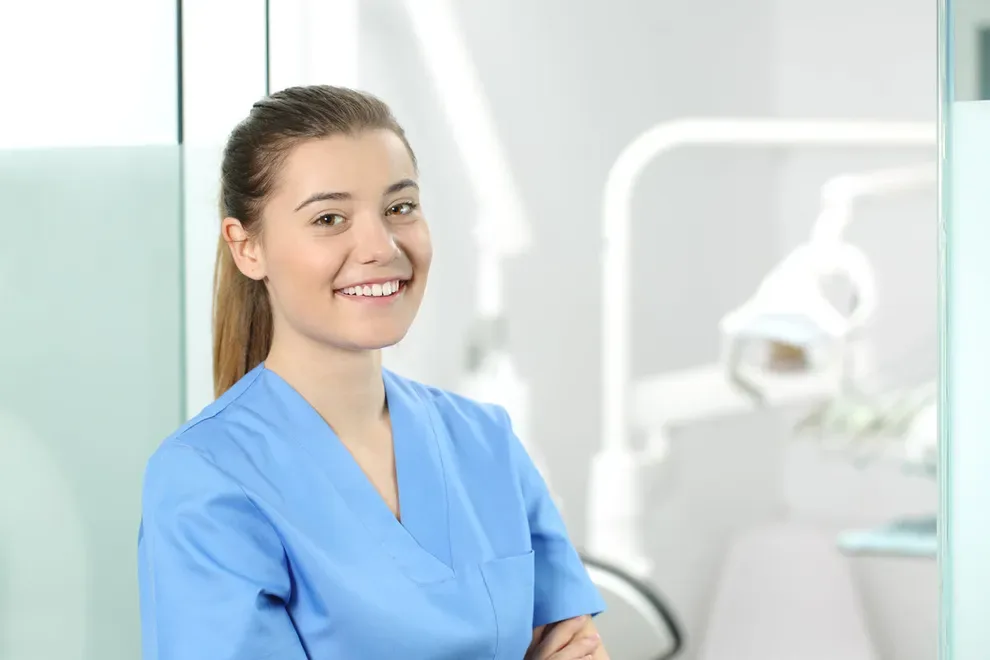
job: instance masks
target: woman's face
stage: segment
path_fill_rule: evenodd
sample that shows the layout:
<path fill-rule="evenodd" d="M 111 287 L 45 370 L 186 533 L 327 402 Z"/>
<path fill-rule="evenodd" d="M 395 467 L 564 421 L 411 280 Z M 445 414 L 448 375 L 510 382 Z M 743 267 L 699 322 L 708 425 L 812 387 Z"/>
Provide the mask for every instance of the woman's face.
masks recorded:
<path fill-rule="evenodd" d="M 376 130 L 304 142 L 291 151 L 279 173 L 273 194 L 264 208 L 261 238 L 244 247 L 253 270 L 242 268 L 249 277 L 267 279 L 277 337 L 287 332 L 324 344 L 351 350 L 378 349 L 397 343 L 406 334 L 420 306 L 432 258 L 432 248 L 428 229 L 422 214 L 416 169 L 402 140 L 390 130 Z"/>

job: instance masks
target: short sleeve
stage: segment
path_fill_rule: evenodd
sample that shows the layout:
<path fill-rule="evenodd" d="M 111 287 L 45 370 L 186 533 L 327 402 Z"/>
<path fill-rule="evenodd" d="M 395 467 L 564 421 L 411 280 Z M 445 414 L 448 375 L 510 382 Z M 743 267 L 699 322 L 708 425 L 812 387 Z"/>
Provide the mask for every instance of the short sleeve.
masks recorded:
<path fill-rule="evenodd" d="M 180 444 L 165 444 L 150 459 L 145 475 L 138 553 L 143 660 L 217 660 L 306 659 L 306 655 L 284 605 L 291 589 L 284 551 L 277 534 L 238 485 L 196 449 Z"/>
<path fill-rule="evenodd" d="M 564 522 L 551 496 L 543 478 L 512 429 L 508 414 L 499 408 L 509 438 L 512 461 L 520 482 L 520 487 L 527 511 L 534 557 L 535 573 L 534 628 L 583 615 L 597 615 L 605 610 L 605 603 L 589 576 L 579 555 L 569 538 Z"/>

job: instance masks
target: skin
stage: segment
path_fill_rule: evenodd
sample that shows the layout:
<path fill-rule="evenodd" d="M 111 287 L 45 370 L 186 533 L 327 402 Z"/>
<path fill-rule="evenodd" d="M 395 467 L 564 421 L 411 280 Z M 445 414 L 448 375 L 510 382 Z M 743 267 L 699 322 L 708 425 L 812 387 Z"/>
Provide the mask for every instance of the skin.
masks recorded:
<path fill-rule="evenodd" d="M 574 618 L 534 629 L 533 640 L 524 660 L 610 660 L 607 651 L 602 643 L 591 616 L 580 616 Z"/>
<path fill-rule="evenodd" d="M 429 230 L 422 211 L 416 168 L 402 141 L 392 131 L 378 130 L 308 141 L 296 146 L 287 156 L 274 189 L 262 211 L 262 231 L 250 235 L 236 218 L 225 218 L 220 229 L 242 274 L 265 283 L 271 300 L 274 328 L 272 347 L 265 364 L 294 387 L 328 422 L 394 513 L 401 521 L 390 424 L 381 372 L 381 349 L 395 344 L 406 335 L 421 305 L 433 256 Z M 535 630 L 526 660 L 608 659 L 597 637 L 590 617 L 579 617 Z M 347 296 L 344 289 L 376 280 L 402 280 L 400 292 L 386 299 Z"/>

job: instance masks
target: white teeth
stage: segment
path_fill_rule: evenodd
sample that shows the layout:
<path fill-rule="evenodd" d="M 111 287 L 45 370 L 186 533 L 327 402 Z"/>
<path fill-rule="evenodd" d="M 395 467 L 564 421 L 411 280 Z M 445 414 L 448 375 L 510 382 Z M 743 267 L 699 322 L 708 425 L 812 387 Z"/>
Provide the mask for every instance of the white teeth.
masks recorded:
<path fill-rule="evenodd" d="M 398 291 L 400 287 L 400 280 L 392 280 L 384 283 L 350 287 L 345 288 L 341 292 L 347 295 L 359 297 L 363 296 L 376 297 L 390 296 Z"/>

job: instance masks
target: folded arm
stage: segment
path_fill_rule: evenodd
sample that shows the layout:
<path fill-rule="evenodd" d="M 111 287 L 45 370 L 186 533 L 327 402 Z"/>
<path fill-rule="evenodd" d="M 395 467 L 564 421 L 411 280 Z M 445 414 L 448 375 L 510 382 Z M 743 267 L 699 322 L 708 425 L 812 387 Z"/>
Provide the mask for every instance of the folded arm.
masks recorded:
<path fill-rule="evenodd" d="M 552 658 L 557 660 L 558 656 L 545 655 L 547 648 L 556 648 L 559 654 L 570 646 L 569 654 L 559 655 L 560 660 L 566 660 L 583 647 L 585 640 L 598 640 L 598 634 L 592 617 L 604 611 L 605 604 L 589 576 L 579 555 L 571 542 L 564 523 L 542 477 L 513 431 L 507 414 L 502 410 L 503 423 L 506 429 L 520 486 L 520 490 L 527 514 L 534 557 L 534 635 L 530 650 L 531 654 L 542 648 L 543 655 L 532 655 L 534 659 Z M 589 654 L 595 660 L 608 660 L 608 654 L 599 639 Z M 586 658 L 590 652 L 586 652 L 574 658 Z"/>
<path fill-rule="evenodd" d="M 525 660 L 570 660 L 575 659 L 610 660 L 591 617 L 584 615 L 560 622 L 534 628 L 533 640 Z"/>

